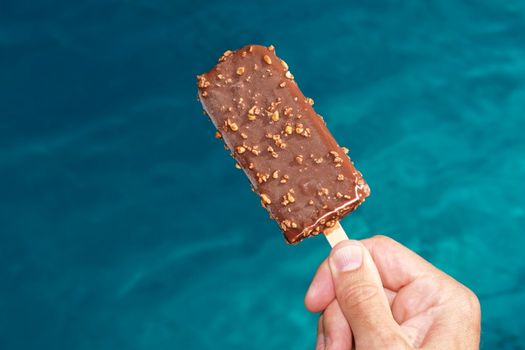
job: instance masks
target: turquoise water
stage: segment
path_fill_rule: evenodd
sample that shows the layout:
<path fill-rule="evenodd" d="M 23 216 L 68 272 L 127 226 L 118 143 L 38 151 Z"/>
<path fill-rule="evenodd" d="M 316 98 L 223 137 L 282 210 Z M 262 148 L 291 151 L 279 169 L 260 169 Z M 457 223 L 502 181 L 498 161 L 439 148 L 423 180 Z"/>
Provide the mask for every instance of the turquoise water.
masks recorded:
<path fill-rule="evenodd" d="M 195 75 L 209 69 L 224 50 L 250 43 L 275 44 L 278 54 L 287 60 L 306 96 L 311 96 L 339 142 L 345 145 L 372 188 L 372 196 L 356 213 L 342 221 L 349 234 L 360 239 L 380 232 L 396 238 L 474 290 L 480 297 L 483 310 L 482 349 L 524 349 L 525 309 L 525 235 L 525 4 L 521 1 L 351 1 L 306 3 L 298 1 L 272 3 L 141 0 L 56 1 L 38 2 L 4 0 L 0 5 L 0 349 L 313 349 L 316 318 L 304 309 L 302 298 L 316 267 L 330 249 L 322 238 L 309 239 L 295 248 L 285 245 L 276 225 L 270 222 L 244 178 L 217 140 L 196 99 Z"/>

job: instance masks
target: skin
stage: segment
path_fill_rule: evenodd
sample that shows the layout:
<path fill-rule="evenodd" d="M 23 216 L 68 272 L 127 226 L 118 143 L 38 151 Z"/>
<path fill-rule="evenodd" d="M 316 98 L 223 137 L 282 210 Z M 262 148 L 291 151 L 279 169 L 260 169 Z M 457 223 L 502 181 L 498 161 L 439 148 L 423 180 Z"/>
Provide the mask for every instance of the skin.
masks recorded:
<path fill-rule="evenodd" d="M 305 298 L 305 304 L 308 310 L 315 313 L 321 312 L 318 324 L 316 350 L 383 349 L 479 349 L 480 333 L 480 304 L 475 294 L 460 283 L 444 273 L 404 246 L 386 236 L 378 236 L 360 241 L 351 240 L 339 243 L 331 252 L 329 257 L 321 263 L 312 281 Z"/>

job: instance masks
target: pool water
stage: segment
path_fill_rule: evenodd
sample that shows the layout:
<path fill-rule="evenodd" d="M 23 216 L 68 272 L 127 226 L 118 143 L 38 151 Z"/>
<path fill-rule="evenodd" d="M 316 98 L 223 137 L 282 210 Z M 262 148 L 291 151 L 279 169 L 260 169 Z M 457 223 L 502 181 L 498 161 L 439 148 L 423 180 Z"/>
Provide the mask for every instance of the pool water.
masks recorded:
<path fill-rule="evenodd" d="M 483 311 L 482 349 L 524 349 L 525 309 L 525 184 L 525 4 L 521 1 L 296 1 L 278 2 L 132 0 L 58 1 L 37 2 L 6 0 L 0 3 L 0 349 L 313 349 L 317 316 L 306 312 L 302 298 L 317 266 L 330 250 L 322 236 L 288 247 L 220 142 L 213 138 L 214 131 L 196 99 L 195 75 L 210 69 L 222 52 L 250 43 L 273 44 L 291 68 L 305 94 L 312 97 L 340 144 L 345 146 L 370 185 L 373 193 L 363 206 L 341 222 L 353 238 L 362 238 L 381 233 L 395 238 L 477 292 Z"/>

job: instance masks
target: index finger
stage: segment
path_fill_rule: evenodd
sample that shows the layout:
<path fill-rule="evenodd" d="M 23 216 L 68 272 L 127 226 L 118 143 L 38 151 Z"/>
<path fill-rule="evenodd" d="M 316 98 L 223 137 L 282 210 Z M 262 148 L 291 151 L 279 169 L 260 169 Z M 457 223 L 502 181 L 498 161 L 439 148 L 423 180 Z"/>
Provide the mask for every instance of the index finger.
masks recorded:
<path fill-rule="evenodd" d="M 369 251 L 379 272 L 384 287 L 393 291 L 397 291 L 418 278 L 423 276 L 440 273 L 438 269 L 411 250 L 394 240 L 388 237 L 379 235 L 361 241 Z"/>

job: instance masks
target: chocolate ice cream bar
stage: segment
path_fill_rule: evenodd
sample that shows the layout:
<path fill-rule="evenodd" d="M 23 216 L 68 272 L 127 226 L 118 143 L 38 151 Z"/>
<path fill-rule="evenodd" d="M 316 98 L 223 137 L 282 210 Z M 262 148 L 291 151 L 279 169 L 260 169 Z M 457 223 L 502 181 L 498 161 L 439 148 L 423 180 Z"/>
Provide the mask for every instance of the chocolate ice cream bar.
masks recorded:
<path fill-rule="evenodd" d="M 296 243 L 306 237 L 320 233 L 334 226 L 340 219 L 354 210 L 371 193 L 368 186 L 347 155 L 347 149 L 339 146 L 327 128 L 322 117 L 313 110 L 313 99 L 303 96 L 285 62 L 277 57 L 273 46 L 267 47 L 250 45 L 235 51 L 226 51 L 213 69 L 197 78 L 199 97 L 206 112 L 218 130 L 216 136 L 222 138 L 240 167 L 244 170 L 263 205 L 282 230 L 288 243 Z"/>

